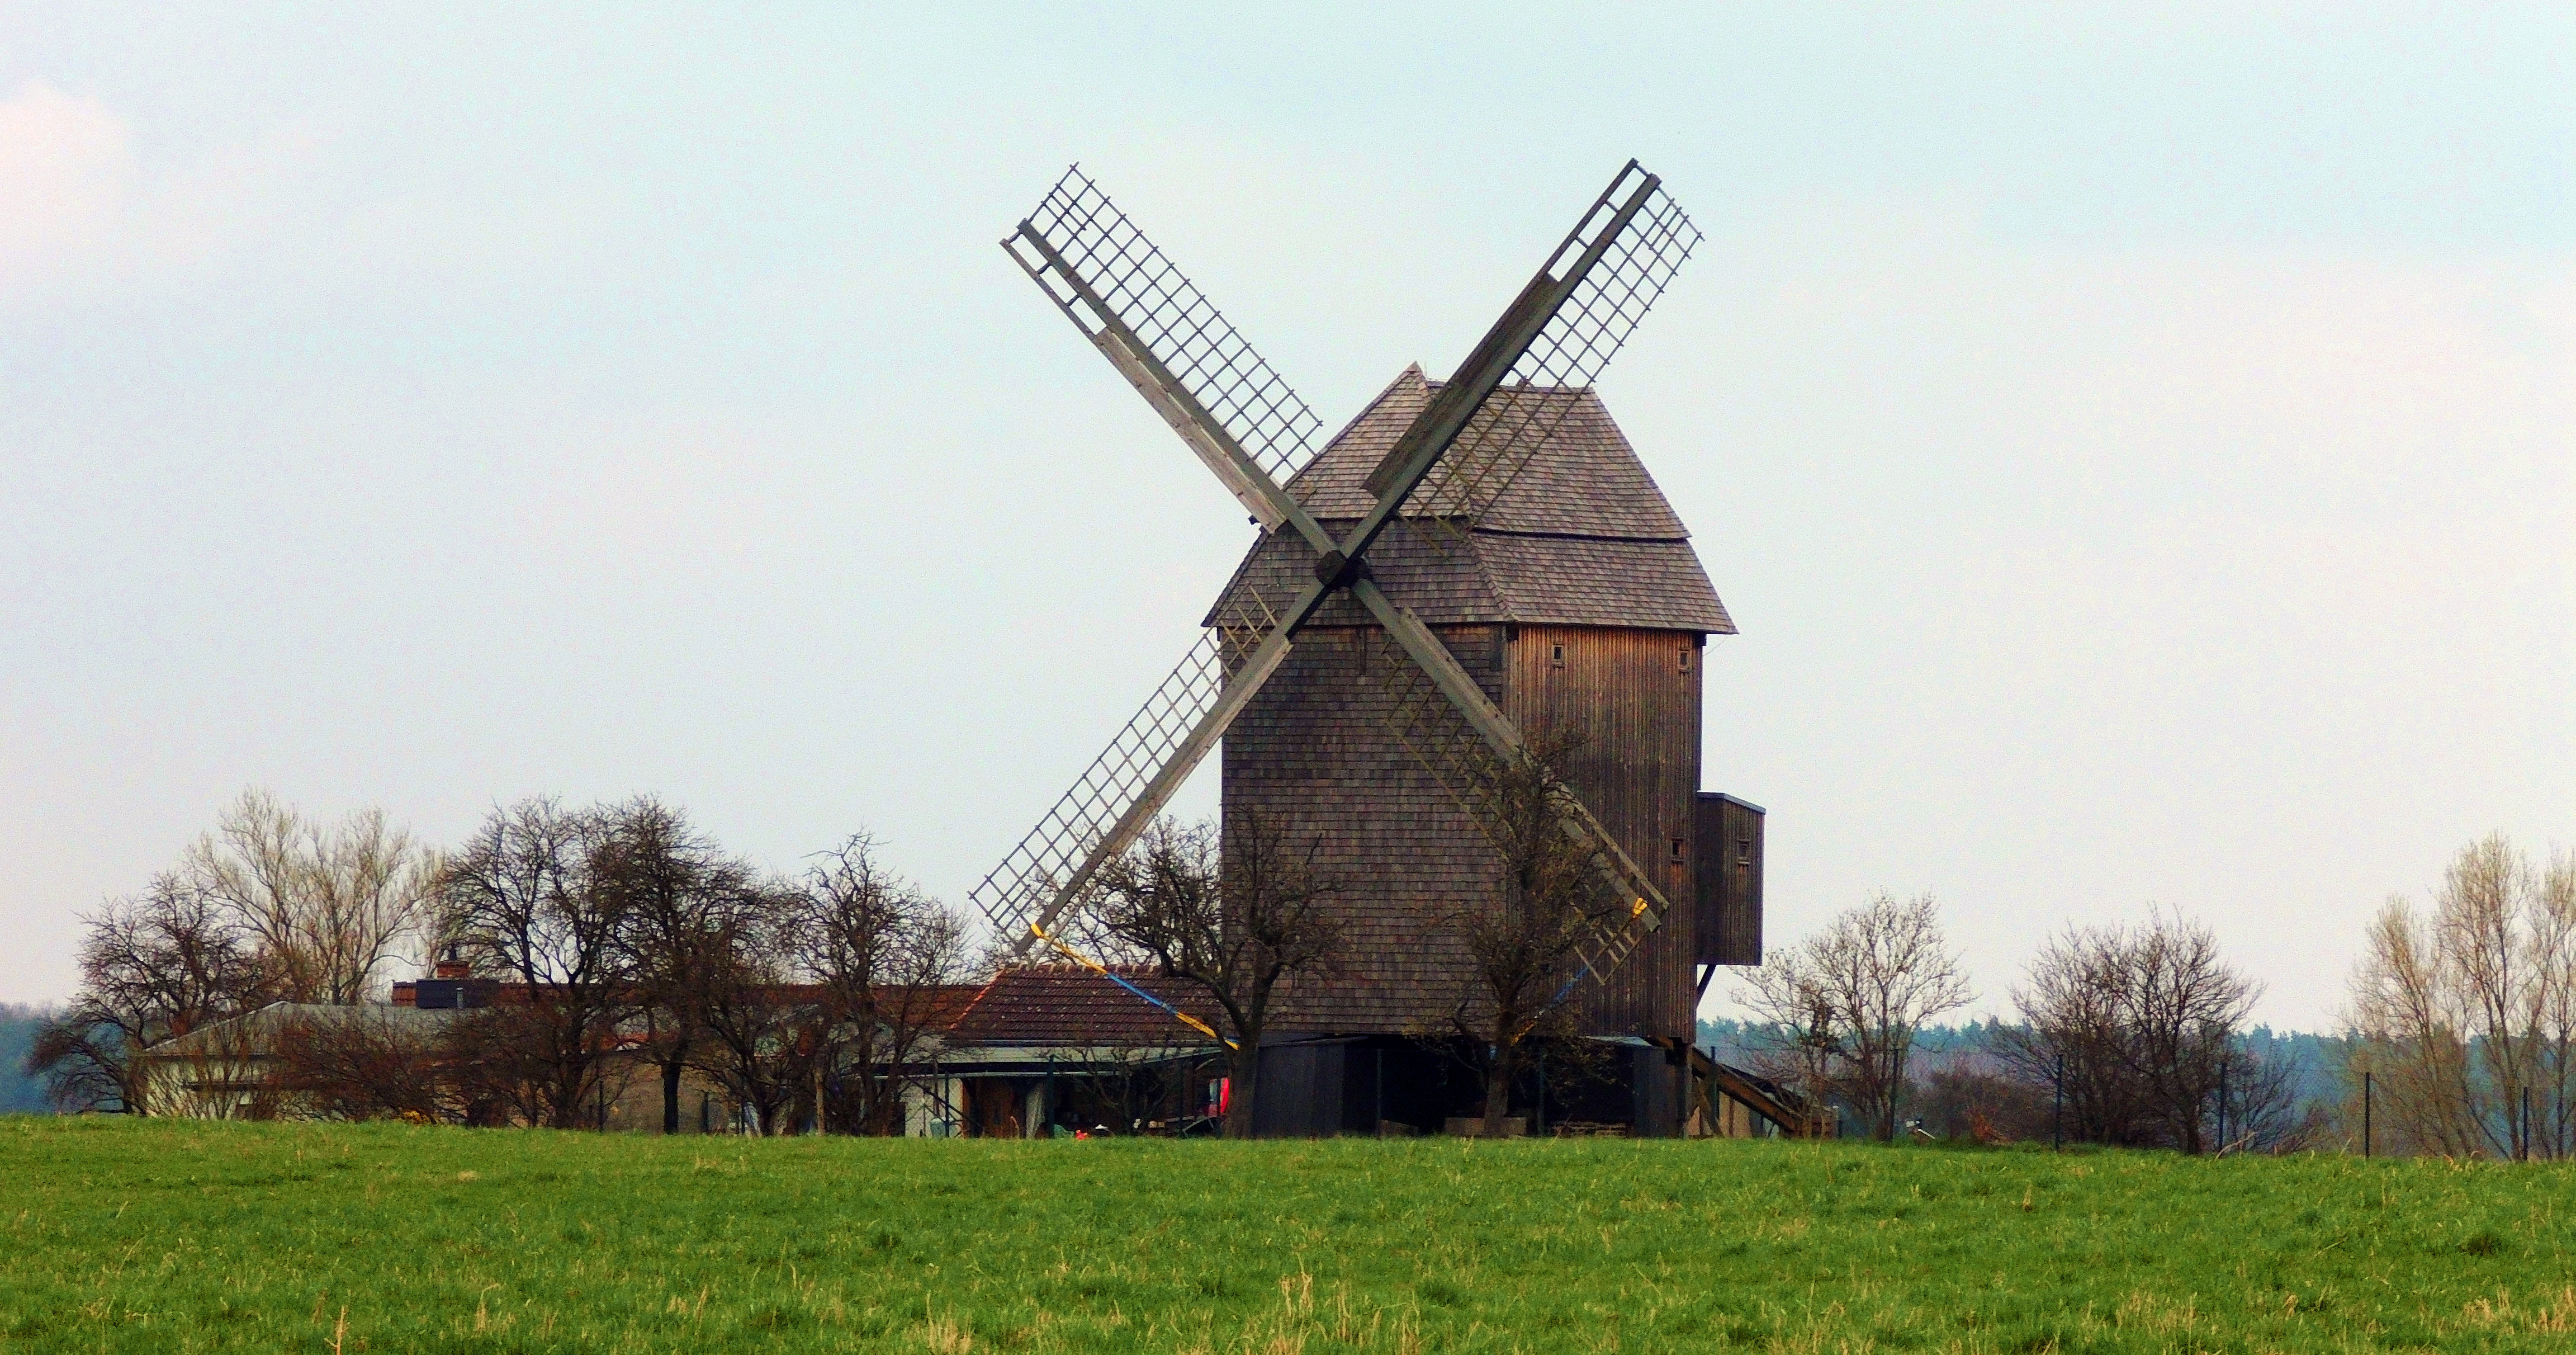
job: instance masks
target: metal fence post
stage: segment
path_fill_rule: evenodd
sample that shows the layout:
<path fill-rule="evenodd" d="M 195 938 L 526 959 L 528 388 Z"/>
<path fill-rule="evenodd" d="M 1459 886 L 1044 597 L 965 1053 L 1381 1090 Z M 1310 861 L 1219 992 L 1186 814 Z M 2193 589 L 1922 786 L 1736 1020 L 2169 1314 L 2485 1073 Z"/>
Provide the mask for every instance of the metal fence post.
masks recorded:
<path fill-rule="evenodd" d="M 2227 1078 L 2229 1060 L 2222 1058 L 2218 1079 L 2217 1134 L 2219 1151 L 2223 1153 L 2228 1145 L 2227 1131 L 2228 1126 Z"/>
<path fill-rule="evenodd" d="M 2062 1117 L 2064 1060 L 2061 1054 L 2056 1063 L 2055 1075 L 2052 1080 L 2053 1089 L 2052 1112 L 2052 1152 L 2062 1150 Z"/>

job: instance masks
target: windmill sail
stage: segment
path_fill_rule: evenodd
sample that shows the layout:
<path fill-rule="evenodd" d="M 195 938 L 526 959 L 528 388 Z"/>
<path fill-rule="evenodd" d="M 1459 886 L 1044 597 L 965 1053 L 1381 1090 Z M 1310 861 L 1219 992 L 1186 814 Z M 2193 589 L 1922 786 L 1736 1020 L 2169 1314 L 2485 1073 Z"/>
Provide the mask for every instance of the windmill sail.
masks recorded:
<path fill-rule="evenodd" d="M 1281 483 L 1309 460 L 1322 427 L 1318 417 L 1205 296 L 1077 166 L 1067 172 L 1002 245 L 1266 528 L 1277 529 L 1286 518 Z M 1286 654 L 1282 619 L 1300 606 L 1296 589 L 1244 590 L 1082 775 L 992 873 L 969 894 L 1005 942 L 1026 950 L 1036 934 L 1077 904 L 1091 873 L 1125 846 L 1213 748 L 1232 716 Z"/>
<path fill-rule="evenodd" d="M 1077 167 L 1070 168 L 1004 245 L 1065 313 L 1123 372 L 1268 527 L 1278 522 L 1232 462 L 1238 457 L 1277 484 L 1289 480 L 1311 455 L 1322 428 L 1320 419 L 1179 268 Z"/>
<path fill-rule="evenodd" d="M 1577 405 L 1567 394 L 1593 385 L 1703 237 L 1671 196 L 1654 182 L 1642 206 L 1513 365 L 1508 376 L 1477 409 L 1464 430 L 1417 490 L 1410 510 L 1462 531 L 1481 521 Z M 1620 190 L 1616 183 L 1602 200 L 1607 204 Z"/>
<path fill-rule="evenodd" d="M 1406 510 L 1461 537 L 1482 520 L 1580 404 L 1574 393 L 1593 385 L 1703 237 L 1657 179 L 1630 162 L 1524 293 L 1524 301 L 1573 269 L 1573 286 L 1415 488 Z M 1438 687 L 1421 662 L 1396 662 L 1382 666 L 1389 730 L 1476 822 L 1492 824 L 1506 757 L 1519 755 L 1509 733 L 1465 710 Z M 1596 981 L 1605 982 L 1648 932 L 1658 927 L 1671 903 L 1577 800 L 1569 827 L 1592 851 L 1604 906 L 1587 911 L 1597 920 L 1579 958 Z M 1401 443 L 1370 477 L 1382 484 L 1404 452 Z M 1628 212 L 1624 223 L 1602 217 L 1615 209 Z"/>
<path fill-rule="evenodd" d="M 1006 943 L 1023 946 L 1034 938 L 1033 926 L 1052 926 L 1090 868 L 1122 848 L 1120 825 L 1128 819 L 1150 818 L 1170 792 L 1157 786 L 1158 779 L 1177 782 L 1169 773 L 1224 692 L 1232 669 L 1223 636 L 1211 630 L 1185 655 L 1129 721 L 1033 828 L 968 895 Z"/>

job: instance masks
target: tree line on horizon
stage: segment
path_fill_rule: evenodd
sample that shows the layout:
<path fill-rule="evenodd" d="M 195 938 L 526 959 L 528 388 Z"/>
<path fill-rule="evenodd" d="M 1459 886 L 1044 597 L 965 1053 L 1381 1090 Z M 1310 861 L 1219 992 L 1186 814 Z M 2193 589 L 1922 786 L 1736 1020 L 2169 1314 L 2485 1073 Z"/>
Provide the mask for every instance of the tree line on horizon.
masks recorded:
<path fill-rule="evenodd" d="M 27 1046 L 7 1060 L 59 1109 L 143 1109 L 141 1050 L 275 1004 L 352 1009 L 381 994 L 392 970 L 444 953 L 527 998 L 469 1014 L 432 1045 L 389 1021 L 345 1019 L 293 1027 L 277 1049 L 309 1103 L 333 1114 L 580 1127 L 600 1104 L 608 1049 L 638 1050 L 662 1080 L 664 1128 L 676 1125 L 681 1077 L 694 1070 L 733 1097 L 757 1133 L 824 1124 L 846 1132 L 900 1132 L 904 1067 L 937 1031 L 936 990 L 981 978 L 999 960 L 962 913 L 887 870 L 862 832 L 785 878 L 726 852 L 675 809 L 649 797 L 575 809 L 543 796 L 496 808 L 460 847 L 441 853 L 369 810 L 326 824 L 252 789 L 142 890 L 85 914 L 78 993 L 60 1011 L 3 1015 Z M 2316 1047 L 2330 1068 L 2307 1067 L 2247 1024 L 2261 985 L 2225 960 L 2206 926 L 2164 909 L 2137 923 L 2069 927 L 2044 943 L 2011 993 L 2012 1017 L 1958 1030 L 1934 1024 L 1975 999 L 1930 898 L 1878 895 L 1740 977 L 1732 1046 L 1752 1070 L 1816 1104 L 1841 1106 L 1873 1137 L 2041 1138 L 2197 1152 L 2341 1146 L 2379 1152 L 2554 1159 L 2576 1151 L 2576 855 L 2534 862 L 2498 835 L 2460 850 L 2427 912 L 2392 898 L 2373 920 L 2342 1032 Z M 1235 1091 L 1227 1132 L 1249 1134 L 1260 1043 L 1281 991 L 1347 960 L 1313 851 L 1286 823 L 1184 824 L 1165 819 L 1102 873 L 1078 954 L 1172 976 L 1206 994 Z M 1532 1059 L 1578 1073 L 1584 1051 L 1562 975 L 1600 918 L 1588 860 L 1551 826 L 1562 787 L 1537 758 L 1499 773 L 1505 867 L 1495 893 L 1441 917 L 1473 959 L 1441 1038 L 1478 1068 L 1493 1133 Z M 1927 1055 L 1926 1032 L 1955 1032 Z"/>
<path fill-rule="evenodd" d="M 2495 834 L 2456 853 L 2427 911 L 2393 896 L 2372 920 L 2339 1034 L 2307 1041 L 2326 1069 L 2305 1066 L 2298 1045 L 2248 1024 L 2261 984 L 2224 960 L 2207 926 L 2160 908 L 2140 923 L 2071 926 L 2046 940 L 2011 993 L 2014 1018 L 1956 1030 L 1927 1059 L 1922 1037 L 1934 1019 L 1973 1000 L 1928 899 L 1876 898 L 1748 974 L 1735 995 L 1749 1017 L 1726 1034 L 1754 1069 L 1805 1095 L 1849 1108 L 1879 1139 L 1895 1138 L 1908 1110 L 1941 1125 L 1944 1134 L 2001 1141 L 2039 1138 L 2186 1152 L 2311 1149 L 2513 1160 L 2560 1160 L 2576 1153 L 2576 855 L 2560 851 L 2541 863 Z"/>
<path fill-rule="evenodd" d="M 1749 1017 L 1720 1029 L 1726 1054 L 1811 1101 L 1843 1108 L 1883 1142 L 1906 1134 L 1994 1143 L 2039 1140 L 2184 1152 L 2290 1151 L 2327 1143 L 2329 1115 L 2304 1089 L 2305 1066 L 2273 1041 L 2255 1039 L 2245 1019 L 2260 988 L 2219 956 L 2214 936 L 2202 925 L 2158 909 L 2144 924 L 2070 927 L 2045 942 L 2012 993 L 2013 1019 L 1935 1027 L 1930 1020 L 1974 1000 L 1941 940 L 1931 900 L 1880 896 L 1748 975 L 1735 995 Z"/>
<path fill-rule="evenodd" d="M 820 855 L 801 878 L 777 879 L 724 852 L 675 810 L 648 797 L 576 810 L 542 796 L 497 809 L 453 852 L 431 851 L 372 811 L 324 825 L 254 789 L 143 890 L 86 914 L 77 997 L 39 1029 L 25 1064 L 64 1109 L 146 1110 L 151 1049 L 280 1005 L 327 1010 L 261 1033 L 286 1093 L 312 1114 L 574 1127 L 601 1121 L 611 1050 L 637 1050 L 661 1072 L 665 1131 L 676 1127 L 681 1077 L 692 1069 L 721 1087 L 760 1134 L 798 1125 L 862 1133 L 901 1132 L 903 1091 L 944 1010 L 938 990 L 992 973 L 1003 951 L 977 951 L 964 915 L 883 869 L 864 834 Z M 1331 901 L 1340 885 L 1313 869 L 1317 843 L 1287 823 L 1244 814 L 1225 826 L 1161 819 L 1095 878 L 1093 903 L 1053 945 L 1085 963 L 1142 967 L 1202 994 L 1230 1084 L 1222 1130 L 1249 1137 L 1260 1093 L 1258 1052 L 1282 993 L 1299 980 L 1334 976 L 1350 957 Z M 1505 858 L 1492 892 L 1423 920 L 1466 952 L 1446 1023 L 1414 1034 L 1469 1063 L 1484 1085 L 1484 1132 L 1500 1132 L 1525 1071 L 1540 1059 L 1562 1080 L 1607 1062 L 1573 1027 L 1581 947 L 1623 914 L 1586 846 L 1561 831 L 1571 794 L 1539 749 L 1495 769 L 1490 829 Z M 418 967 L 434 952 L 510 985 L 523 999 L 461 1013 L 433 1038 L 387 1014 L 352 1015 L 400 963 Z"/>
<path fill-rule="evenodd" d="M 453 852 L 434 852 L 372 811 L 322 824 L 254 789 L 143 890 L 86 914 L 77 995 L 37 1031 L 24 1063 L 62 1108 L 144 1112 L 150 1103 L 148 1050 L 272 1009 L 291 1016 L 261 1035 L 280 1069 L 275 1091 L 324 1116 L 580 1127 L 591 1122 L 616 1057 L 638 1054 L 662 1076 L 664 1129 L 676 1129 L 681 1076 L 694 1070 L 725 1090 L 761 1133 L 778 1132 L 791 1110 L 850 1129 L 883 1132 L 901 1116 L 900 1089 L 884 1076 L 935 1028 L 937 991 L 970 971 L 969 932 L 960 914 L 885 869 L 863 833 L 819 854 L 801 877 L 779 877 L 724 851 L 676 810 L 649 797 L 576 809 L 542 796 L 497 809 Z M 396 966 L 418 970 L 431 953 L 453 958 L 473 975 L 510 985 L 512 1000 L 458 1012 L 433 1035 L 373 1004 Z"/>

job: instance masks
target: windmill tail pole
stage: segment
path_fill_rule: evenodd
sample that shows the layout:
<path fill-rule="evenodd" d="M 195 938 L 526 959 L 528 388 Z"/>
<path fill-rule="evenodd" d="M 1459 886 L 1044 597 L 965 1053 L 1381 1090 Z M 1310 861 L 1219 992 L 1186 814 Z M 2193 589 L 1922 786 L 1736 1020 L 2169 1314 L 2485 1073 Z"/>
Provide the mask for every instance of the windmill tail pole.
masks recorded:
<path fill-rule="evenodd" d="M 1146 1002 L 1160 1009 L 1178 1021 L 1220 1042 L 1230 1050 L 1238 1048 L 1237 1042 L 1224 1036 L 1206 1023 L 1182 1011 L 1172 1004 L 1144 990 L 1099 962 L 1072 950 L 1037 924 L 1032 924 L 1031 931 L 1036 938 L 1068 959 L 1106 978 Z"/>

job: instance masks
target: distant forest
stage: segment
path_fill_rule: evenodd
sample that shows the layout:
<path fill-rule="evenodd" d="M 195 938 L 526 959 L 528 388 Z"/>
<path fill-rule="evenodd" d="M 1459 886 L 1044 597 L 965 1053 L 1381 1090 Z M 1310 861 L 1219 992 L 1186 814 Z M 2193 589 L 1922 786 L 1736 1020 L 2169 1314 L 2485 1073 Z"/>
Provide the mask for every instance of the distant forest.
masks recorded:
<path fill-rule="evenodd" d="M 50 1110 L 40 1082 L 24 1075 L 24 1064 L 36 1032 L 49 1013 L 39 1008 L 0 1003 L 0 1113 L 35 1113 Z"/>
<path fill-rule="evenodd" d="M 2239 1036 L 2244 1048 L 2265 1061 L 2286 1060 L 2296 1071 L 2296 1095 L 2299 1102 L 2317 1101 L 2335 1105 L 2343 1095 L 2340 1080 L 2344 1043 L 2340 1037 L 2300 1032 L 2277 1032 L 2267 1026 L 2254 1026 Z M 1914 1044 L 1920 1072 L 1928 1072 L 1947 1057 L 1980 1052 L 1988 1048 L 2002 1022 L 1990 1020 L 1987 1024 L 1937 1025 L 1920 1030 Z M 1758 1031 L 1747 1022 L 1726 1019 L 1698 1022 L 1698 1044 L 1722 1062 L 1749 1065 L 1763 1045 Z"/>

